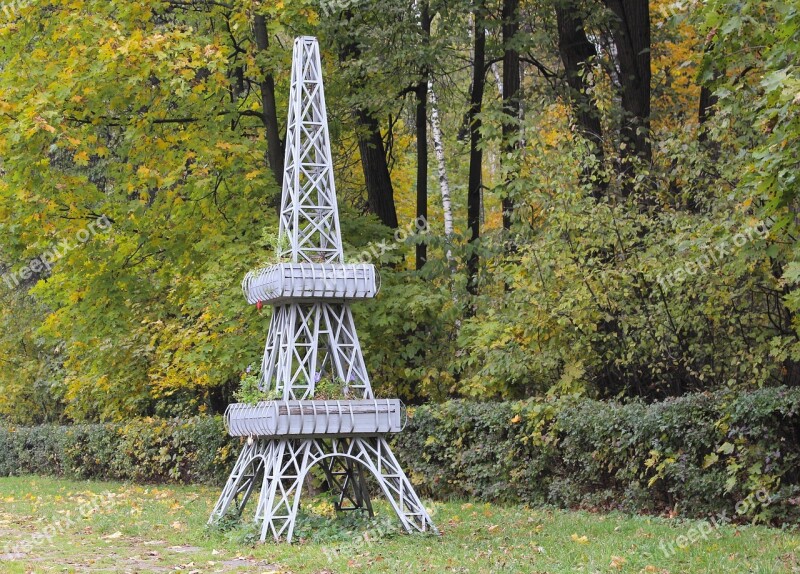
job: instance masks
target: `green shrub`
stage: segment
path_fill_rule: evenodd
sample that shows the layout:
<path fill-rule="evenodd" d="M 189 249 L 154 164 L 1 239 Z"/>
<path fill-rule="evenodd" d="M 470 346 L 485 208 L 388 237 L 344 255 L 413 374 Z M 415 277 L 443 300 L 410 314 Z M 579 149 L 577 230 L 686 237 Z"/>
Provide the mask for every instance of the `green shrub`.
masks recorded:
<path fill-rule="evenodd" d="M 514 500 L 570 507 L 602 507 L 644 512 L 677 512 L 680 516 L 697 517 L 724 511 L 729 517 L 785 524 L 800 520 L 800 390 L 781 387 L 755 391 L 737 396 L 725 392 L 696 394 L 649 405 L 636 401 L 625 404 L 581 399 L 562 400 L 545 403 L 531 401 L 479 404 L 460 401 L 414 409 L 407 430 L 393 440 L 412 480 L 424 494 L 438 497 L 469 496 L 499 501 Z"/>
<path fill-rule="evenodd" d="M 0 475 L 43 474 L 80 478 L 127 480 L 139 482 L 167 482 L 219 484 L 226 478 L 238 450 L 237 443 L 226 435 L 221 417 L 199 417 L 185 420 L 140 419 L 118 424 L 85 424 L 62 427 L 45 425 L 36 427 L 0 428 Z"/>
<path fill-rule="evenodd" d="M 672 512 L 691 518 L 724 511 L 728 517 L 784 524 L 796 523 L 800 518 L 800 390 L 778 387 L 737 395 L 725 392 L 698 394 L 651 404 L 635 401 L 626 404 L 573 398 L 559 400 L 489 403 L 454 401 L 411 409 L 408 429 L 392 438 L 396 453 L 422 494 L 439 498 L 466 497 L 496 501 L 559 505 L 563 507 L 615 508 L 632 512 Z M 70 477 L 159 482 L 222 484 L 232 466 L 240 443 L 227 437 L 220 417 L 204 417 L 185 420 L 139 419 L 127 423 L 7 428 L 0 427 L 0 475 L 52 474 Z"/>

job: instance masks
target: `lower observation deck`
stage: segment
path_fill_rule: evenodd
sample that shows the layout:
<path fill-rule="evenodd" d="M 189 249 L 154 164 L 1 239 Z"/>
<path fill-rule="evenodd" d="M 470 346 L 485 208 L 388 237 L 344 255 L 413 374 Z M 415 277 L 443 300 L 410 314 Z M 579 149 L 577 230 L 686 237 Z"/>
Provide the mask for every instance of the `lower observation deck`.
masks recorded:
<path fill-rule="evenodd" d="M 366 436 L 400 432 L 404 426 L 405 410 L 400 399 L 365 399 L 361 400 L 300 400 L 266 401 L 255 404 L 230 404 L 225 414 L 226 425 L 231 436 L 264 437 L 277 437 Z"/>
<path fill-rule="evenodd" d="M 348 300 L 372 298 L 376 295 L 379 287 L 375 267 L 370 264 L 312 263 L 281 263 L 249 272 L 243 280 L 242 289 L 249 304 L 260 303 L 277 304 L 301 300 Z"/>

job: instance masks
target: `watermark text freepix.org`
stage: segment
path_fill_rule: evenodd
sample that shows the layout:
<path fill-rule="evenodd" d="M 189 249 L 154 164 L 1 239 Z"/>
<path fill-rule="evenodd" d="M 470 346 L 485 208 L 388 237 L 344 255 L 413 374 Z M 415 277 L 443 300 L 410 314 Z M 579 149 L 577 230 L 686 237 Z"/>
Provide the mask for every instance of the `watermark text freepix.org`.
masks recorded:
<path fill-rule="evenodd" d="M 659 274 L 657 281 L 664 291 L 682 283 L 692 276 L 705 274 L 713 267 L 749 242 L 757 238 L 765 239 L 769 238 L 769 223 L 760 220 L 759 222 L 737 233 L 730 238 L 718 242 L 706 248 L 704 253 L 683 263 L 674 271 L 663 276 Z"/>
<path fill-rule="evenodd" d="M 89 499 L 82 502 L 75 513 L 68 513 L 64 517 L 52 519 L 46 526 L 21 540 L 6 543 L 0 552 L 1 560 L 15 560 L 23 557 L 37 548 L 45 544 L 52 544 L 53 538 L 78 525 L 80 521 L 85 520 L 102 509 L 112 508 L 116 504 L 115 493 L 107 492 L 97 495 L 92 495 Z"/>
<path fill-rule="evenodd" d="M 326 546 L 321 549 L 330 564 L 338 556 L 355 556 L 362 552 L 373 545 L 380 540 L 388 537 L 397 531 L 397 526 L 395 520 L 391 517 L 385 516 L 364 532 L 355 532 L 352 539 L 341 543 L 335 546 Z M 436 506 L 427 508 L 430 517 L 436 516 Z"/>
<path fill-rule="evenodd" d="M 363 0 L 321 0 L 320 5 L 320 9 L 323 16 L 327 17 L 344 10 L 356 7 Z"/>
<path fill-rule="evenodd" d="M 22 281 L 26 281 L 36 274 L 51 270 L 54 263 L 76 248 L 86 243 L 100 231 L 106 231 L 111 228 L 113 222 L 104 214 L 93 221 L 75 234 L 74 240 L 65 239 L 58 244 L 51 247 L 17 271 L 4 273 L 2 277 L 4 283 L 10 289 L 18 287 Z"/>
<path fill-rule="evenodd" d="M 369 263 L 378 259 L 388 252 L 398 248 L 402 244 L 406 242 L 410 237 L 427 234 L 430 228 L 427 220 L 423 215 L 411 222 L 404 228 L 398 228 L 394 231 L 393 242 L 383 240 L 378 243 L 371 243 L 362 251 L 355 256 L 355 260 L 361 263 Z"/>
<path fill-rule="evenodd" d="M 687 530 L 685 534 L 678 536 L 671 541 L 661 540 L 659 546 L 665 558 L 670 558 L 679 550 L 683 550 L 690 546 L 699 542 L 708 540 L 713 533 L 717 538 L 721 537 L 720 527 L 730 522 L 727 512 L 723 510 L 710 518 L 699 522 Z M 747 514 L 758 505 L 767 506 L 771 503 L 772 497 L 765 489 L 761 489 L 735 504 L 735 513 L 740 516 Z"/>

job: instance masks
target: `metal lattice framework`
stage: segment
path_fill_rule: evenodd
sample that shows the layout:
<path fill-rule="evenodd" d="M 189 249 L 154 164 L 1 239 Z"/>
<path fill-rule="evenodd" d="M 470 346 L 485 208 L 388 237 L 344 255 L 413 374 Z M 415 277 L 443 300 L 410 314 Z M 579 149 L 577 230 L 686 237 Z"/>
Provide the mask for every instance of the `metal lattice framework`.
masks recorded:
<path fill-rule="evenodd" d="M 274 306 L 262 366 L 263 382 L 265 389 L 274 389 L 280 392 L 285 400 L 294 399 L 305 399 L 313 397 L 317 374 L 328 373 L 347 383 L 352 393 L 361 395 L 365 400 L 373 395 L 355 328 L 352 312 L 348 304 L 322 301 L 309 304 L 295 303 Z"/>
<path fill-rule="evenodd" d="M 386 441 L 386 433 L 401 431 L 404 412 L 398 399 L 375 399 L 369 381 L 349 302 L 375 296 L 379 286 L 373 265 L 344 263 L 330 148 L 319 49 L 315 37 L 299 37 L 294 44 L 283 191 L 281 204 L 278 258 L 288 261 L 248 273 L 241 285 L 248 302 L 274 305 L 261 370 L 261 390 L 276 390 L 283 399 L 250 405 L 231 404 L 225 415 L 230 435 L 248 438 L 208 522 L 212 522 L 232 513 L 240 516 L 252 493 L 259 491 L 254 520 L 261 522 L 261 541 L 270 536 L 291 542 L 304 481 L 313 465 L 321 465 L 331 489 L 337 496 L 336 510 L 363 510 L 373 515 L 366 475 L 372 475 L 407 531 L 437 531 L 428 514 Z M 341 382 L 347 400 L 314 400 L 316 384 L 323 376 Z"/>
<path fill-rule="evenodd" d="M 280 215 L 279 247 L 278 256 L 290 256 L 293 262 L 343 262 L 343 255 L 331 155 L 319 49 L 315 38 L 301 37 L 296 40 L 294 46 L 287 128 L 284 181 Z M 288 247 L 281 247 L 285 237 L 289 237 Z"/>

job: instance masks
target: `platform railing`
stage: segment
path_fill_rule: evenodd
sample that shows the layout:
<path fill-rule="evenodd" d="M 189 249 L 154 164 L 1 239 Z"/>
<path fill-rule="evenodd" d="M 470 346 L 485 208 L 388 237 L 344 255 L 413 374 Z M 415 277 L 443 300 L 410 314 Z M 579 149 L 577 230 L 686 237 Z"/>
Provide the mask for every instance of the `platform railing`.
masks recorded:
<path fill-rule="evenodd" d="M 361 400 L 281 400 L 260 402 L 254 405 L 239 403 L 229 405 L 225 413 L 225 422 L 230 436 L 264 437 L 283 436 L 321 436 L 376 435 L 400 432 L 405 425 L 407 414 L 403 403 L 398 399 L 365 399 Z"/>
<path fill-rule="evenodd" d="M 371 264 L 363 263 L 349 264 L 327 263 L 280 263 L 248 272 L 242 283 L 242 290 L 249 304 L 253 304 L 258 302 L 271 303 L 301 299 L 365 299 L 374 297 L 377 293 L 379 284 L 376 268 Z"/>

